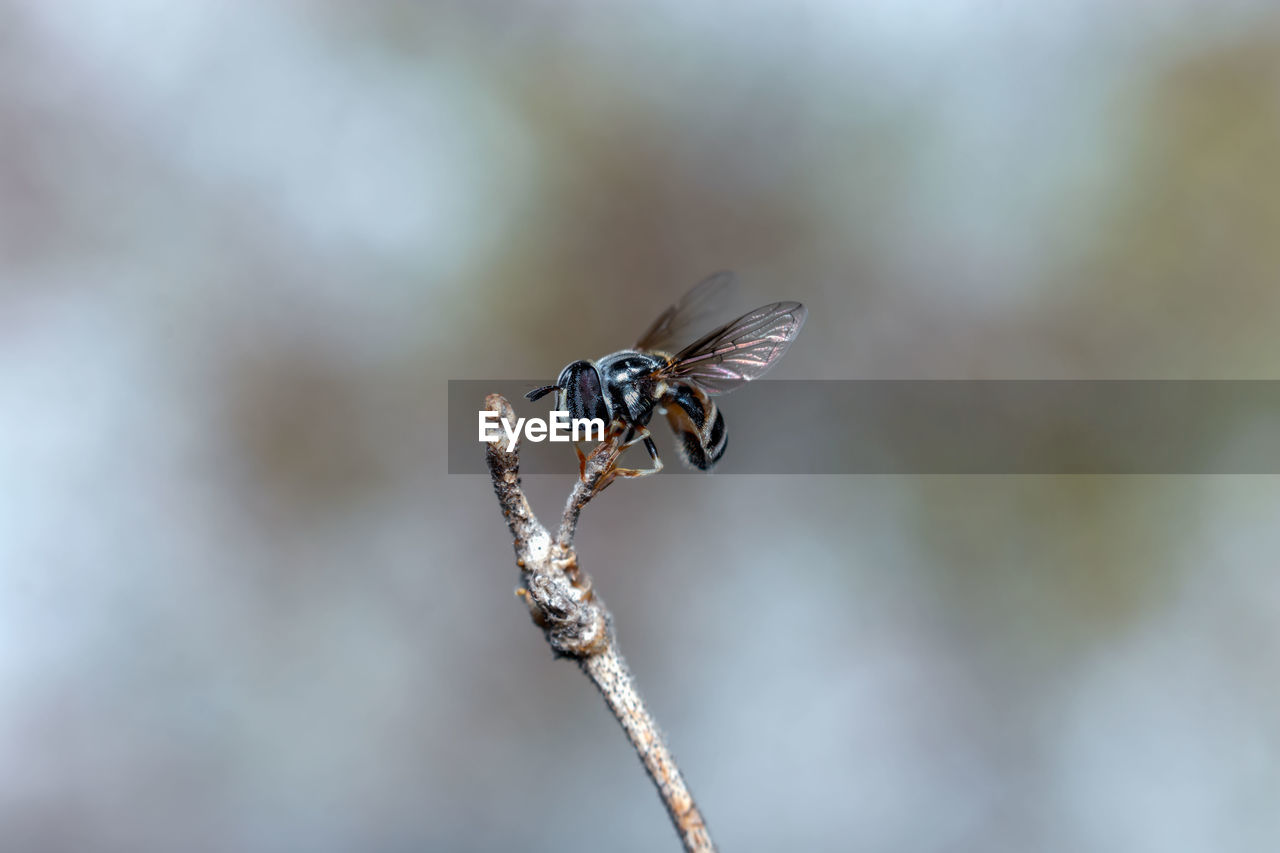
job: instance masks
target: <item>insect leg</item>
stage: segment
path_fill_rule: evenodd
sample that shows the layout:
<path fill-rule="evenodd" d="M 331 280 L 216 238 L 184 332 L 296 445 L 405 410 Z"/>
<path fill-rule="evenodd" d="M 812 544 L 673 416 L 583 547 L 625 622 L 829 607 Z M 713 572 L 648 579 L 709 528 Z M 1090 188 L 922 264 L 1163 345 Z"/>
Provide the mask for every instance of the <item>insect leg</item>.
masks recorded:
<path fill-rule="evenodd" d="M 638 442 L 643 442 L 655 467 L 648 469 L 615 468 L 614 476 L 631 477 L 637 477 L 649 475 L 662 470 L 663 465 L 651 436 L 650 430 L 646 426 L 634 427 L 635 437 L 625 442 L 622 447 L 628 447 Z"/>

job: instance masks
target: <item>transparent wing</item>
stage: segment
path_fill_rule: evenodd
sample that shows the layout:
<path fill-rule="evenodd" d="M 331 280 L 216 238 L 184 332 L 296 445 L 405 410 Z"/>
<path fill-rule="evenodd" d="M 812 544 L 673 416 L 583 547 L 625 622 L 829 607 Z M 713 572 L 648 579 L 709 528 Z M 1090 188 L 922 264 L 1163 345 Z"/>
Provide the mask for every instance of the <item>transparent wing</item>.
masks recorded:
<path fill-rule="evenodd" d="M 678 353 L 664 375 L 688 380 L 712 395 L 723 394 L 764 375 L 784 354 L 801 329 L 807 315 L 807 309 L 799 302 L 778 302 L 757 309 L 694 342 Z"/>
<path fill-rule="evenodd" d="M 732 272 L 723 271 L 714 274 L 695 285 L 676 303 L 668 307 L 640 338 L 636 345 L 639 350 L 670 352 L 677 341 L 688 337 L 688 333 L 700 331 L 697 326 L 709 322 L 712 314 L 726 302 L 734 287 L 735 277 Z"/>

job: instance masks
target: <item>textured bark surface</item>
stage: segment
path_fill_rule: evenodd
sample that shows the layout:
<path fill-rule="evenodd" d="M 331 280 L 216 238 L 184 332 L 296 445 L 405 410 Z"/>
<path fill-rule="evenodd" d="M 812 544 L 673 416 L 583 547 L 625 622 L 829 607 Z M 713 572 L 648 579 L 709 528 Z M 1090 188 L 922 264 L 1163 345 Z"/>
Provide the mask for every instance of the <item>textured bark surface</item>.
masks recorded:
<path fill-rule="evenodd" d="M 623 450 L 622 435 L 611 434 L 582 461 L 580 476 L 568 498 L 558 532 L 554 539 L 533 513 L 520 485 L 518 445 L 508 452 L 502 438 L 487 443 L 486 458 L 496 495 L 514 539 L 516 561 L 524 584 L 518 591 L 556 655 L 574 658 L 597 687 L 627 735 L 659 793 L 687 851 L 711 851 L 715 849 L 701 815 L 658 728 L 641 699 L 632 676 L 617 647 L 608 610 L 593 588 L 590 577 L 580 569 L 573 542 L 580 514 L 586 504 L 617 477 L 617 461 Z M 514 424 L 515 414 L 509 402 L 499 395 L 488 395 L 485 407 Z"/>

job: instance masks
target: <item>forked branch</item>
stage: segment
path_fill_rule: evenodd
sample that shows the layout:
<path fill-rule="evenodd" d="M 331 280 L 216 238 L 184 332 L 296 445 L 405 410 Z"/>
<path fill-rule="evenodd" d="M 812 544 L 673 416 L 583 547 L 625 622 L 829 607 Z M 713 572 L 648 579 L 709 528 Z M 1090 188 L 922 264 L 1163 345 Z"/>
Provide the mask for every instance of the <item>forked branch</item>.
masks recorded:
<path fill-rule="evenodd" d="M 711 851 L 715 850 L 702 817 L 656 725 L 640 697 L 631 674 L 617 646 L 612 629 L 612 617 L 600 597 L 594 593 L 589 576 L 580 569 L 573 541 L 582 508 L 614 479 L 623 446 L 623 435 L 611 434 L 584 459 L 580 476 L 569 496 L 557 535 L 554 539 L 533 513 L 520 485 L 518 446 L 508 452 L 501 438 L 487 443 L 486 458 L 496 494 L 512 534 L 523 585 L 517 592 L 525 602 L 535 623 L 542 628 L 555 654 L 574 659 L 595 684 L 626 733 L 662 799 L 687 851 Z M 498 413 L 500 419 L 515 424 L 515 414 L 509 402 L 500 395 L 488 395 L 485 408 Z"/>

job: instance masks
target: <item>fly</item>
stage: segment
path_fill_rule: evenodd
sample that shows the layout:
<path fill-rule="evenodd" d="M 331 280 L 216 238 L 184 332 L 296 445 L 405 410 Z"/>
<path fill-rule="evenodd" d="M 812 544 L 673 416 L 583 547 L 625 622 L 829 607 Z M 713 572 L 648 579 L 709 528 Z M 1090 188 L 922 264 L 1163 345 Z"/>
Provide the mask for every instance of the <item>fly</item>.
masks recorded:
<path fill-rule="evenodd" d="M 727 444 L 725 420 L 713 398 L 763 376 L 785 353 L 803 325 L 808 311 L 799 301 L 776 302 L 753 310 L 677 350 L 672 346 L 682 334 L 689 331 L 717 305 L 733 285 L 733 273 L 720 272 L 695 285 L 682 299 L 665 310 L 631 349 L 616 352 L 594 361 L 578 360 L 564 367 L 555 383 L 529 391 L 525 396 L 533 402 L 555 390 L 557 409 L 569 412 L 570 418 L 602 419 L 610 430 L 627 429 L 624 447 L 643 441 L 654 467 L 646 469 L 617 469 L 618 476 L 634 477 L 657 473 L 663 466 L 647 425 L 655 412 L 664 414 L 675 435 L 683 464 L 707 472 L 723 457 Z"/>

